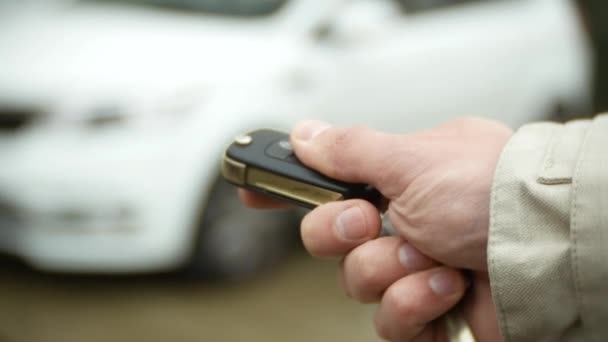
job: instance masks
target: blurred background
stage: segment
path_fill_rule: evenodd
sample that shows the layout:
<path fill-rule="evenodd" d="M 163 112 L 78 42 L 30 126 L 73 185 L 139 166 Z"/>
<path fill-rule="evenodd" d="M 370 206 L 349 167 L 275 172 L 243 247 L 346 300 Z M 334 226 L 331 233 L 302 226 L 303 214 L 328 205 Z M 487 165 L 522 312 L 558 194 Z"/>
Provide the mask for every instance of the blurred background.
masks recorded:
<path fill-rule="evenodd" d="M 338 290 L 335 274 L 338 261 L 316 260 L 306 255 L 299 243 L 298 223 L 303 210 L 255 211 L 241 207 L 233 189 L 219 178 L 219 165 L 224 149 L 238 133 L 262 127 L 288 130 L 299 118 L 319 118 L 337 124 L 362 124 L 393 132 L 410 132 L 463 115 L 478 115 L 501 120 L 515 128 L 529 121 L 585 118 L 608 108 L 608 27 L 604 24 L 607 5 L 597 0 L 0 0 L 0 333 L 1 341 L 166 341 L 377 341 L 371 321 L 375 306 L 353 304 Z"/>

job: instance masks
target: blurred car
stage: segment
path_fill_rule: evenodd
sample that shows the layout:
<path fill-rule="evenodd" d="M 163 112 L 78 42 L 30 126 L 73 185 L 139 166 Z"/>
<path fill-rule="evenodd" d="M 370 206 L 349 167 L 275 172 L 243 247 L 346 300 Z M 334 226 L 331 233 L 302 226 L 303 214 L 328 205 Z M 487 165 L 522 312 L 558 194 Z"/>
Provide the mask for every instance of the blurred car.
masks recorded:
<path fill-rule="evenodd" d="M 464 114 L 484 115 L 517 126 L 525 122 L 544 118 L 556 108 L 583 110 L 589 105 L 589 47 L 575 7 L 566 0 L 429 1 L 415 0 L 262 0 L 220 1 L 215 0 L 31 1 L 1 3 L 0 60 L 0 250 L 19 256 L 39 269 L 76 272 L 145 272 L 173 269 L 187 264 L 195 272 L 214 272 L 229 276 L 248 275 L 282 255 L 289 237 L 291 214 L 248 210 L 239 205 L 233 190 L 219 180 L 219 161 L 231 137 L 250 129 L 264 127 L 287 129 L 298 119 L 312 116 L 340 124 L 364 124 L 394 132 L 408 132 Z"/>

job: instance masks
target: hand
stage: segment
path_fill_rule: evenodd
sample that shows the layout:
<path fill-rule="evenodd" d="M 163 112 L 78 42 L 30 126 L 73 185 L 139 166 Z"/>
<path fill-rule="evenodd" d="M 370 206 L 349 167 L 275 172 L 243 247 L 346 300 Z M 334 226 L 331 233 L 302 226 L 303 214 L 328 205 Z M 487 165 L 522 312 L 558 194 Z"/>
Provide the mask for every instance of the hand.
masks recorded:
<path fill-rule="evenodd" d="M 334 128 L 321 122 L 309 121 L 296 126 L 291 137 L 296 154 L 303 163 L 333 178 L 351 182 L 367 183 L 376 187 L 390 202 L 387 213 L 394 227 L 403 238 L 391 237 L 376 239 L 380 229 L 379 212 L 363 200 L 351 200 L 323 205 L 310 212 L 302 222 L 302 236 L 308 251 L 317 256 L 346 256 L 342 268 L 344 290 L 356 299 L 365 302 L 382 300 L 375 321 L 380 336 L 400 341 L 442 335 L 440 327 L 430 323 L 447 311 L 461 299 L 465 290 L 465 282 L 461 273 L 444 265 L 475 270 L 473 288 L 465 306 L 467 318 L 479 340 L 494 340 L 499 337 L 487 274 L 486 252 L 488 232 L 490 192 L 494 170 L 502 148 L 512 133 L 510 129 L 496 122 L 478 119 L 461 119 L 430 130 L 407 135 L 393 135 L 362 128 Z M 260 198 L 244 192 L 243 200 L 253 206 L 261 203 Z"/>

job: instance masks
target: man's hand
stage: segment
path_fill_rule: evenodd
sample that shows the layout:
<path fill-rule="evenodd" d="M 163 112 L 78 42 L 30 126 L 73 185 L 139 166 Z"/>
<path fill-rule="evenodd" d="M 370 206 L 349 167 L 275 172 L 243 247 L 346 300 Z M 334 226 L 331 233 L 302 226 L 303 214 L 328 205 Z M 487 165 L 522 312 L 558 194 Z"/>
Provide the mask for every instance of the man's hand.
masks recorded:
<path fill-rule="evenodd" d="M 432 323 L 457 303 L 465 293 L 466 280 L 458 269 L 463 268 L 477 271 L 473 277 L 473 290 L 465 303 L 466 317 L 479 340 L 495 340 L 499 338 L 494 308 L 490 294 L 486 260 L 491 184 L 498 158 L 512 131 L 502 124 L 480 119 L 461 119 L 430 130 L 407 135 L 392 135 L 360 127 L 338 128 L 316 121 L 307 121 L 296 126 L 291 135 L 291 141 L 297 156 L 306 165 L 330 177 L 349 182 L 373 184 L 389 201 L 387 215 L 400 237 L 377 238 L 381 227 L 379 211 L 363 199 L 330 203 L 316 208 L 305 217 L 301 227 L 304 244 L 311 254 L 319 256 L 345 256 L 341 272 L 342 284 L 347 294 L 362 302 L 381 301 L 374 323 L 380 336 L 395 341 L 438 339 L 444 337 L 440 326 Z M 244 202 L 258 207 L 275 205 L 250 193 L 242 192 Z"/>

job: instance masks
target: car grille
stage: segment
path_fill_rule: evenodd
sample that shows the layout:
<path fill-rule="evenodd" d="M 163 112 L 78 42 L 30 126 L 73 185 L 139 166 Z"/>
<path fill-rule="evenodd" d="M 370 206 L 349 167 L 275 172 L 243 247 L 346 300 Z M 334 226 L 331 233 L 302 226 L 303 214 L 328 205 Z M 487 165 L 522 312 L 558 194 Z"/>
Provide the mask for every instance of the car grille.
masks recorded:
<path fill-rule="evenodd" d="M 0 199 L 0 229 L 14 229 L 20 227 L 22 224 L 22 217 L 17 207 L 13 205 L 6 201 Z"/>
<path fill-rule="evenodd" d="M 40 110 L 31 108 L 19 107 L 4 106 L 0 105 L 0 133 L 12 133 L 17 132 L 24 129 L 30 125 L 34 120 L 40 116 Z"/>

